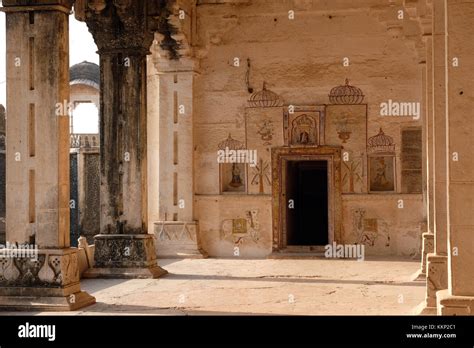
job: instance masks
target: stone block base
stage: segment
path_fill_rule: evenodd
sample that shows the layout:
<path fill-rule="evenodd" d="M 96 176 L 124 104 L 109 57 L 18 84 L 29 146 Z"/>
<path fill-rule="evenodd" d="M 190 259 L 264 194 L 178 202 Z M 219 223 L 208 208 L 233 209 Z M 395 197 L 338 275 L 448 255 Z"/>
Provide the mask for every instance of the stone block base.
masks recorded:
<path fill-rule="evenodd" d="M 49 296 L 46 295 L 42 296 L 6 296 L 0 295 L 0 310 L 5 311 L 73 311 L 96 303 L 96 299 L 86 292 L 82 291 L 65 297 Z M 26 288 L 22 290 L 25 293 L 31 292 L 31 288 Z M 44 292 L 44 289 L 37 289 L 37 292 Z"/>
<path fill-rule="evenodd" d="M 95 303 L 95 298 L 80 290 L 78 259 L 78 250 L 73 248 L 65 249 L 34 249 L 30 249 L 27 255 L 13 249 L 3 249 L 0 259 L 0 309 L 4 310 L 51 311 L 66 311 L 75 310 Z"/>
<path fill-rule="evenodd" d="M 154 232 L 156 240 L 156 250 L 159 258 L 207 258 L 208 256 L 206 252 L 201 249 L 199 237 L 199 227 L 197 222 L 173 221 L 159 221 L 154 224 Z"/>
<path fill-rule="evenodd" d="M 448 260 L 447 256 L 443 256 L 435 254 L 427 254 L 427 282 L 426 305 L 431 312 L 434 309 L 436 311 L 437 304 L 436 293 L 441 290 L 447 289 L 448 285 Z"/>
<path fill-rule="evenodd" d="M 443 290 L 437 292 L 437 315 L 474 315 L 474 296 L 455 296 L 450 294 L 449 290 Z"/>
<path fill-rule="evenodd" d="M 139 234 L 135 235 L 125 234 L 112 234 L 110 235 L 99 235 L 95 236 L 94 268 L 91 268 L 84 273 L 83 278 L 156 278 L 168 273 L 157 265 L 156 255 L 153 235 L 147 234 Z"/>

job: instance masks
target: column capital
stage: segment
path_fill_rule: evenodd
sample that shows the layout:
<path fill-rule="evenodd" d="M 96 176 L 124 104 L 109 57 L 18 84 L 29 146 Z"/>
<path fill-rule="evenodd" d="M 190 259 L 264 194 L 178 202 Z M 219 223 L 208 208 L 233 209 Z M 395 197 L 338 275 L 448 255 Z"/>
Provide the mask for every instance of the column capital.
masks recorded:
<path fill-rule="evenodd" d="M 117 53 L 125 52 L 130 55 L 144 55 L 149 54 L 149 48 L 153 40 L 153 33 L 150 29 L 147 19 L 148 9 L 144 0 L 89 0 L 80 2 L 82 9 L 78 10 L 83 12 L 85 21 L 98 47 L 100 54 Z"/>

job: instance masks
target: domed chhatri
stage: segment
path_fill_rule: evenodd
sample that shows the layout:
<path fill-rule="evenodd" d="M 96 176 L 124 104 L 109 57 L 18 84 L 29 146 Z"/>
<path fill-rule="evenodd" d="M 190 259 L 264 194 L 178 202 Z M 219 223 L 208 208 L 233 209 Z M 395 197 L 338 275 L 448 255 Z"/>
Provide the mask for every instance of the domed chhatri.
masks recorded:
<path fill-rule="evenodd" d="M 332 104 L 337 104 L 341 105 L 360 104 L 363 102 L 365 97 L 361 89 L 354 86 L 349 85 L 349 81 L 347 78 L 345 81 L 345 85 L 341 85 L 333 88 L 329 94 L 329 99 Z"/>
<path fill-rule="evenodd" d="M 218 144 L 218 149 L 221 150 L 227 150 L 225 149 L 234 150 L 240 150 L 245 149 L 245 145 L 241 142 L 232 138 L 231 134 L 229 132 L 229 135 L 227 139 Z"/>
<path fill-rule="evenodd" d="M 368 141 L 368 151 L 372 153 L 377 152 L 394 152 L 395 150 L 395 145 L 393 141 L 393 138 L 387 135 L 383 132 L 382 128 L 380 128 L 379 133 L 375 136 L 369 138 Z"/>
<path fill-rule="evenodd" d="M 250 106 L 255 108 L 262 107 L 276 107 L 283 106 L 283 102 L 279 95 L 266 88 L 266 82 L 264 82 L 262 90 L 252 94 L 248 102 Z"/>
<path fill-rule="evenodd" d="M 70 84 L 73 85 L 79 84 L 91 86 L 97 89 L 101 88 L 100 87 L 100 68 L 97 64 L 85 61 L 74 65 L 70 68 Z"/>

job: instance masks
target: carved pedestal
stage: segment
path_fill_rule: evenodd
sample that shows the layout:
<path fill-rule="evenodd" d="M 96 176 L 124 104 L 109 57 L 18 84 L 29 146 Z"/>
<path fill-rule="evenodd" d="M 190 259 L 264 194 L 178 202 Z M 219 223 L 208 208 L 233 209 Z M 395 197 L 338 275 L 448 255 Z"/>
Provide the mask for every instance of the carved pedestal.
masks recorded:
<path fill-rule="evenodd" d="M 157 265 L 156 255 L 153 236 L 148 234 L 114 234 L 108 235 L 102 234 L 95 236 L 95 254 L 94 256 L 95 264 L 94 268 L 89 269 L 84 275 L 85 278 L 157 278 L 167 273 L 167 272 Z"/>
<path fill-rule="evenodd" d="M 428 254 L 432 254 L 434 251 L 434 235 L 435 234 L 427 232 L 429 233 L 423 233 L 422 236 L 422 253 L 421 268 L 416 274 L 414 278 L 414 280 L 424 280 L 426 279 L 427 261 L 427 256 Z"/>
<path fill-rule="evenodd" d="M 207 258 L 207 253 L 201 249 L 201 243 L 200 245 L 198 226 L 197 222 L 165 221 L 159 221 L 154 224 L 154 229 L 156 240 L 156 248 L 158 257 L 163 258 Z"/>
<path fill-rule="evenodd" d="M 423 310 L 421 314 L 436 314 L 436 310 L 437 302 L 436 293 L 441 290 L 447 289 L 448 285 L 448 276 L 447 272 L 448 268 L 447 262 L 448 260 L 447 256 L 442 256 L 435 254 L 427 254 L 427 281 L 426 306 Z"/>
<path fill-rule="evenodd" d="M 427 261 L 427 255 L 430 254 L 434 252 L 434 235 L 435 234 L 427 232 L 429 233 L 423 233 L 422 238 L 423 238 L 422 243 L 422 257 L 421 274 L 426 277 Z"/>
<path fill-rule="evenodd" d="M 78 258 L 77 249 L 65 249 L 39 250 L 37 257 L 0 257 L 0 310 L 28 310 L 51 311 L 64 311 L 75 310 L 95 303 L 95 298 L 85 292 L 81 291 L 79 279 Z M 14 250 L 2 249 L 2 255 L 10 255 Z"/>
<path fill-rule="evenodd" d="M 454 296 L 450 294 L 449 290 L 445 289 L 437 292 L 437 315 L 474 315 L 474 296 Z"/>

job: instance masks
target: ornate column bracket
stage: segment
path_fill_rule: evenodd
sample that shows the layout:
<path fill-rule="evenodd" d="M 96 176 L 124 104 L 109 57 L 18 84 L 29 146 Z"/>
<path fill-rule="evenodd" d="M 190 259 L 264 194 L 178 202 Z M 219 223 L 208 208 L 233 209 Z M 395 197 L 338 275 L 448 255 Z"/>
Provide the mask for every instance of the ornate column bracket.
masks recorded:
<path fill-rule="evenodd" d="M 168 52 L 171 59 L 178 59 L 181 55 L 177 52 L 181 47 L 180 39 L 173 36 L 180 32 L 178 23 L 172 21 L 172 16 L 177 17 L 181 9 L 188 15 L 189 2 L 195 3 L 195 0 L 150 0 L 146 1 L 140 0 L 75 0 L 75 15 L 78 20 L 85 21 L 94 37 L 100 53 L 119 51 L 149 54 L 148 49 L 153 41 L 155 32 L 162 35 L 159 45 Z"/>
<path fill-rule="evenodd" d="M 144 1 L 118 0 L 112 1 L 91 1 L 87 2 L 84 17 L 90 31 L 92 33 L 99 50 L 98 54 L 112 54 L 121 53 L 141 55 L 145 55 L 149 54 L 149 48 L 153 40 L 153 31 L 149 28 L 147 18 L 147 9 Z"/>

